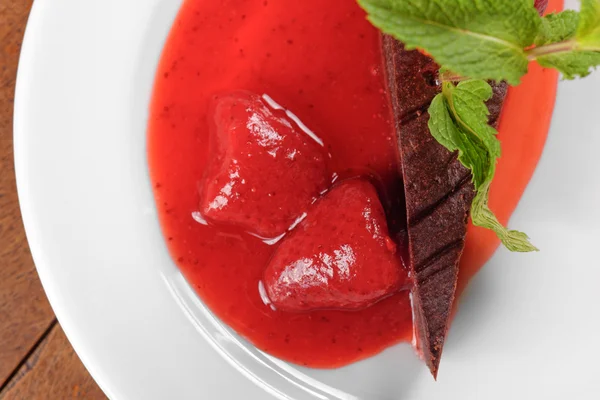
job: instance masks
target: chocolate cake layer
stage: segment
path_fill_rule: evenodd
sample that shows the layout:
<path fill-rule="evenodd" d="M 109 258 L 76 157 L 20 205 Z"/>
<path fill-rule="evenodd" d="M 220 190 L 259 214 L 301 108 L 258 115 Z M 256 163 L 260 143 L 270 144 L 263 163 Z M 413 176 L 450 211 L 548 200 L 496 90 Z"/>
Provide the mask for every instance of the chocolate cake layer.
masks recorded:
<path fill-rule="evenodd" d="M 392 102 L 404 183 L 409 244 L 409 262 L 414 283 L 412 294 L 416 339 L 423 356 L 432 373 L 436 377 L 452 310 L 458 277 L 458 266 L 464 247 L 469 211 L 475 194 L 470 172 L 457 159 L 457 154 L 449 151 L 437 142 L 429 132 L 427 110 L 432 100 L 442 90 L 437 81 L 439 68 L 433 60 L 417 51 L 406 51 L 403 45 L 391 37 L 385 35 L 382 42 L 385 57 L 389 91 Z M 497 123 L 507 91 L 507 84 L 493 84 L 494 96 L 488 103 L 491 124 Z"/>

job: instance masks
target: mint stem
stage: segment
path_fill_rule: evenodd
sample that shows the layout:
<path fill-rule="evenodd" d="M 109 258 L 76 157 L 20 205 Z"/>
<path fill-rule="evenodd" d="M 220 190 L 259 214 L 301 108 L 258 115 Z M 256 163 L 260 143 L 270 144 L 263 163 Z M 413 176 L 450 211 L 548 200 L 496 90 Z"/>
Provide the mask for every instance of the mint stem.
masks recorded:
<path fill-rule="evenodd" d="M 570 52 L 575 50 L 577 46 L 576 41 L 571 40 L 567 41 L 540 46 L 533 48 L 527 51 L 526 52 L 528 60 L 533 61 L 539 57 L 562 53 Z"/>
<path fill-rule="evenodd" d="M 441 83 L 450 82 L 460 82 L 465 81 L 471 79 L 454 73 L 449 71 L 445 71 L 447 72 L 444 72 L 439 75 L 439 79 Z"/>

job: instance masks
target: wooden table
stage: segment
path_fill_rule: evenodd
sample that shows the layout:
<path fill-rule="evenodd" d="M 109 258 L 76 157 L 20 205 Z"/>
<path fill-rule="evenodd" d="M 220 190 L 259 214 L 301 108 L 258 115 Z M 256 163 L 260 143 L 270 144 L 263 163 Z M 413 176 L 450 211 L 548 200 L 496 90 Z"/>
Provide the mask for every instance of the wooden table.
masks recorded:
<path fill-rule="evenodd" d="M 19 53 L 27 17 L 33 0 L 0 0 L 0 400 L 33 400 L 102 399 L 106 398 L 89 375 L 72 349 L 55 317 L 42 289 L 31 257 L 22 224 L 15 184 L 13 160 L 12 119 L 15 79 Z"/>

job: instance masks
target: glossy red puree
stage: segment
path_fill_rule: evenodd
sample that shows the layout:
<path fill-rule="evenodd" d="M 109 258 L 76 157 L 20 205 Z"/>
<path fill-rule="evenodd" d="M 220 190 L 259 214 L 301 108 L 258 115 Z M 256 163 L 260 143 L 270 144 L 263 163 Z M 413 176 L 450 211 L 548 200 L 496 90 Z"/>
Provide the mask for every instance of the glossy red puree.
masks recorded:
<path fill-rule="evenodd" d="M 172 256 L 194 289 L 216 315 L 259 348 L 285 360 L 313 367 L 337 367 L 370 356 L 397 342 L 411 340 L 412 318 L 407 292 L 398 293 L 368 308 L 356 312 L 330 311 L 291 313 L 275 311 L 264 305 L 259 295 L 258 284 L 274 248 L 234 228 L 200 225 L 191 216 L 199 207 L 198 187 L 208 162 L 208 101 L 216 93 L 240 89 L 267 94 L 294 113 L 325 142 L 331 155 L 330 169 L 344 176 L 356 175 L 356 171 L 377 176 L 384 187 L 396 187 L 398 166 L 391 114 L 385 89 L 378 32 L 367 23 L 361 10 L 350 0 L 308 0 L 289 2 L 269 0 L 187 0 L 182 7 L 166 44 L 158 71 L 150 113 L 148 148 L 151 177 L 162 228 Z M 500 133 L 504 152 L 492 191 L 491 205 L 504 223 L 512 213 L 539 159 L 547 133 L 555 95 L 557 75 L 534 66 L 522 85 L 511 91 L 502 117 Z M 491 255 L 498 244 L 494 235 L 472 227 L 461 267 L 461 288 Z M 552 1 L 551 7 L 560 7 L 560 1 Z"/>

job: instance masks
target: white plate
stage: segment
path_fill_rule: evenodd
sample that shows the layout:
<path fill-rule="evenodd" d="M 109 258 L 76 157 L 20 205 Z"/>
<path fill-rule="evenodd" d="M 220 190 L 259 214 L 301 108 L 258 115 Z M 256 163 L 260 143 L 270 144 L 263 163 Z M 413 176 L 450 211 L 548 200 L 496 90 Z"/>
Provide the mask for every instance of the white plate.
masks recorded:
<path fill-rule="evenodd" d="M 112 399 L 266 399 L 264 389 L 281 399 L 461 399 L 600 398 L 598 333 L 600 329 L 600 262 L 596 253 L 600 242 L 600 175 L 599 74 L 582 81 L 561 83 L 557 107 L 545 154 L 512 222 L 529 233 L 543 252 L 523 256 L 500 251 L 473 282 L 450 333 L 437 384 L 407 344 L 399 345 L 378 356 L 343 369 L 328 371 L 302 369 L 273 359 L 255 350 L 210 315 L 189 289 L 168 256 L 159 230 L 146 165 L 145 140 L 148 103 L 159 53 L 180 1 L 166 0 L 47 0 L 35 2 L 22 52 L 15 111 L 15 150 L 19 193 L 29 242 L 43 283 L 55 311 L 72 344 L 96 380 Z"/>

